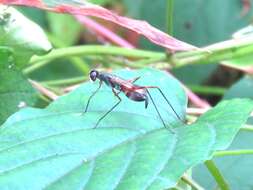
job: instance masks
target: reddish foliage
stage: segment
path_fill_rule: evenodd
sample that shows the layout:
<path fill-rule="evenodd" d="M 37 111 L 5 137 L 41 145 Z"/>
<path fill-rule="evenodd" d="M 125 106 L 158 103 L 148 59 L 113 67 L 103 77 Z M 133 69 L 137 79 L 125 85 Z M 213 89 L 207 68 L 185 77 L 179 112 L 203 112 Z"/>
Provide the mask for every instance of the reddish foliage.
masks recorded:
<path fill-rule="evenodd" d="M 8 4 L 10 5 L 14 4 L 19 5 L 24 5 L 34 7 L 43 8 L 45 7 L 43 2 L 40 0 L 0 0 L 0 3 L 8 5 Z"/>
<path fill-rule="evenodd" d="M 242 7 L 241 16 L 245 16 L 250 10 L 251 6 L 251 4 L 250 0 L 241 0 L 242 3 Z"/>
<path fill-rule="evenodd" d="M 79 15 L 75 15 L 76 19 L 81 23 L 82 23 L 89 29 L 93 32 L 97 34 L 97 35 L 110 41 L 122 47 L 129 48 L 134 48 L 134 46 L 130 43 L 117 35 L 113 32 L 108 29 L 102 25 L 101 25 L 95 21 L 85 16 Z"/>
<path fill-rule="evenodd" d="M 124 36 L 127 36 L 125 37 L 127 41 L 131 43 L 133 46 L 137 47 L 139 42 L 140 35 L 130 30 L 129 30 L 125 32 Z"/>
<path fill-rule="evenodd" d="M 0 0 L 0 3 L 12 5 L 22 5 L 35 7 L 52 11 L 62 13 L 67 13 L 75 15 L 79 15 L 92 16 L 104 19 L 115 23 L 131 30 L 140 34 L 144 36 L 152 42 L 156 44 L 166 48 L 172 51 L 180 51 L 196 49 L 197 48 L 184 42 L 178 40 L 157 29 L 144 21 L 136 20 L 125 17 L 120 16 L 102 7 L 88 3 L 74 0 L 70 0 L 68 4 L 61 4 L 61 1 L 52 0 L 50 5 L 48 2 L 47 4 L 37 0 L 31 1 L 33 0 Z"/>

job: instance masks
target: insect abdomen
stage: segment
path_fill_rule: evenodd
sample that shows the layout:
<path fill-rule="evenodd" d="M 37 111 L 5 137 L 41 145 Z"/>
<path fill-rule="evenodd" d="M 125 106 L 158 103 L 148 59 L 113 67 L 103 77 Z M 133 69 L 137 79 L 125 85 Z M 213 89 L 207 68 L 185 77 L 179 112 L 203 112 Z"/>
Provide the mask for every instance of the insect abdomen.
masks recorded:
<path fill-rule="evenodd" d="M 126 94 L 126 96 L 130 99 L 134 101 L 139 101 L 137 102 L 144 101 L 145 101 L 145 108 L 147 108 L 148 104 L 148 98 L 146 94 L 147 93 L 142 93 L 134 91 L 128 91 Z"/>

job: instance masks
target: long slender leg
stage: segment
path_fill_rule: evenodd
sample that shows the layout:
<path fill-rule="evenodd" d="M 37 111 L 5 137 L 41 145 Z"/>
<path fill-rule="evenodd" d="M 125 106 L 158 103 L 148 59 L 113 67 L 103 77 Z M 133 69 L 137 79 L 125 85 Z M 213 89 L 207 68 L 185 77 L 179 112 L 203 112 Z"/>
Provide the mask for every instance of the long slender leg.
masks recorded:
<path fill-rule="evenodd" d="M 99 87 L 95 90 L 89 98 L 86 105 L 85 110 L 83 113 L 83 114 L 87 112 L 88 108 L 89 105 L 92 98 L 93 96 L 94 98 L 94 95 L 98 92 L 102 85 L 102 81 L 99 82 Z"/>
<path fill-rule="evenodd" d="M 101 117 L 100 118 L 97 122 L 94 128 L 97 128 L 98 124 L 112 111 L 114 110 L 112 109 L 114 109 L 118 106 L 121 101 L 121 98 L 117 95 L 122 91 L 116 92 L 115 91 L 112 87 L 112 90 L 114 94 L 118 99 L 119 101 L 109 110 Z"/>
<path fill-rule="evenodd" d="M 172 105 L 166 97 L 160 88 L 156 86 L 145 86 L 146 90 L 148 88 L 154 88 L 158 89 L 161 94 L 166 101 L 167 103 L 173 111 L 179 120 L 183 123 L 185 122 L 180 118 L 180 117 L 175 110 Z"/>
<path fill-rule="evenodd" d="M 136 77 L 132 79 L 126 81 L 133 83 L 140 79 L 140 75 L 139 77 Z"/>
<path fill-rule="evenodd" d="M 175 133 L 171 127 L 167 127 L 163 119 L 162 118 L 160 113 L 151 95 L 148 90 L 149 89 L 146 89 L 147 93 L 148 93 L 149 97 L 151 100 L 156 110 L 156 112 L 157 112 L 159 117 L 163 124 L 165 128 L 169 129 L 172 133 Z"/>
<path fill-rule="evenodd" d="M 179 120 L 183 122 L 184 124 L 184 122 L 180 117 L 175 110 L 172 105 L 166 97 L 160 88 L 159 87 L 157 88 L 164 98 L 175 114 Z"/>

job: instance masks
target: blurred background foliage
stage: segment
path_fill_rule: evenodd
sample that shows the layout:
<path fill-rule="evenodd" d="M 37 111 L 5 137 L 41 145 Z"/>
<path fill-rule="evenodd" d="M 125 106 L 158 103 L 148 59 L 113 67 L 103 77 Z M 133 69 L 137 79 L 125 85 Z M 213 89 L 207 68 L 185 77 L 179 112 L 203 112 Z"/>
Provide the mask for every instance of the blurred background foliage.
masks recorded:
<path fill-rule="evenodd" d="M 244 12 L 244 6 L 241 0 L 210 0 L 206 1 L 202 0 L 177 0 L 173 1 L 173 9 L 169 6 L 170 0 L 166 1 L 162 0 L 151 1 L 143 0 L 123 0 L 119 1 L 113 0 L 92 0 L 91 2 L 98 4 L 117 12 L 122 15 L 126 15 L 130 17 L 147 21 L 156 27 L 183 41 L 187 42 L 200 47 L 209 45 L 218 42 L 230 39 L 233 33 L 242 28 L 252 23 L 253 19 L 253 9 Z M 185 66 L 177 69 L 173 69 L 173 74 L 181 81 L 202 97 L 206 98 L 213 105 L 222 99 L 228 99 L 236 97 L 240 97 L 253 98 L 253 80 L 251 76 L 245 76 L 242 72 L 222 66 L 217 63 L 209 63 L 209 64 Z M 47 34 L 51 42 L 55 48 L 66 47 L 74 45 L 105 42 L 91 31 L 79 23 L 71 16 L 52 13 L 30 8 L 18 8 L 21 12 L 32 20 L 39 24 Z M 49 87 L 53 87 L 53 91 L 62 92 L 58 85 L 49 85 L 56 84 L 55 80 L 64 80 L 68 78 L 79 77 L 81 82 L 86 79 L 90 69 L 100 65 L 109 69 L 120 68 L 119 64 L 120 60 L 109 57 L 105 58 L 94 55 L 85 58 L 75 57 L 68 59 L 63 59 L 55 60 L 51 63 L 39 69 L 32 71 L 24 71 L 28 77 L 41 82 Z M 252 189 L 253 183 L 252 167 L 253 162 L 247 154 L 247 158 L 243 156 L 233 157 L 217 158 L 216 162 L 231 185 L 233 189 L 241 189 L 245 190 Z M 133 44 L 142 49 L 157 51 L 162 51 L 164 50 L 133 33 L 119 27 L 111 23 L 95 19 Z M 214 189 L 215 185 L 211 177 L 203 166 L 198 166 L 194 171 L 194 178 L 208 189 Z M 244 131 L 239 133 L 236 140 L 231 147 L 231 149 L 252 147 L 252 135 Z M 28 86 L 27 88 L 33 98 L 31 101 L 34 105 L 34 93 Z M 37 105 L 45 105 L 44 100 L 38 100 Z M 252 62 L 252 58 L 247 58 L 247 62 Z M 232 60 L 243 62 L 246 60 Z M 63 86 L 69 84 L 62 82 Z M 168 13 L 169 9 L 173 14 Z M 168 27 L 168 23 L 173 23 L 169 26 Z M 240 176 L 237 175 L 240 170 Z"/>
<path fill-rule="evenodd" d="M 243 5 L 241 0 L 225 0 L 221 2 L 217 0 L 207 1 L 202 1 L 196 0 L 190 1 L 186 0 L 174 1 L 173 5 L 172 30 L 168 25 L 168 1 L 161 0 L 157 0 L 151 3 L 144 0 L 138 0 L 134 2 L 130 0 L 115 1 L 111 0 L 93 0 L 92 2 L 109 8 L 122 15 L 126 15 L 130 17 L 147 21 L 164 32 L 169 32 L 174 36 L 179 39 L 200 47 L 206 46 L 218 42 L 230 39 L 233 33 L 242 28 L 248 25 L 252 22 L 252 15 L 253 11 L 249 10 L 246 14 L 243 14 Z M 69 15 L 62 15 L 53 13 L 49 13 L 29 8 L 18 8 L 27 16 L 36 22 L 46 30 L 51 41 L 55 47 L 64 47 L 76 44 L 97 43 L 97 38 L 92 32 L 85 28 Z M 242 76 L 240 72 L 225 68 L 214 63 L 202 65 L 191 65 L 183 67 L 177 69 L 173 69 L 173 73 L 185 84 L 187 84 L 199 93 L 204 94 L 210 94 L 197 86 L 201 85 L 205 85 L 227 87 L 231 86 L 236 80 Z M 67 60 L 57 60 L 57 63 L 51 64 L 36 71 L 31 74 L 32 77 L 41 80 L 57 79 L 71 77 L 88 73 L 79 71 L 81 69 L 73 67 Z M 158 51 L 162 51 L 162 49 L 143 38 L 139 37 L 135 34 L 118 27 L 111 23 L 99 20 L 109 28 L 134 44 L 143 49 Z M 216 103 L 220 98 L 223 93 L 224 88 L 217 92 L 218 99 L 212 97 L 208 97 L 211 103 Z M 82 60 L 89 65 L 95 62 L 90 58 Z M 86 72 L 89 68 L 81 70 Z M 210 93 L 216 95 L 215 91 Z M 99 60 L 99 57 L 93 59 Z"/>

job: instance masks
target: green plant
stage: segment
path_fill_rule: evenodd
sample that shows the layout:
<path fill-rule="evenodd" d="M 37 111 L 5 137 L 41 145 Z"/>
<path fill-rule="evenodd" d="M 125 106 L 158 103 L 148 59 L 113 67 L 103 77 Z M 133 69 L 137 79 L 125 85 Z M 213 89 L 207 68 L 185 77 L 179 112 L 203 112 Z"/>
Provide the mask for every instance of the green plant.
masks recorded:
<path fill-rule="evenodd" d="M 172 40 L 170 45 L 172 50 L 189 50 L 183 52 L 169 53 L 102 45 L 74 45 L 80 32 L 81 26 L 72 19 L 64 23 L 65 18 L 49 16 L 50 24 L 57 23 L 54 27 L 60 27 L 48 32 L 48 36 L 57 48 L 53 49 L 42 29 L 18 12 L 12 8 L 1 7 L 0 26 L 0 95 L 1 99 L 0 112 L 0 189 L 138 189 L 164 189 L 168 188 L 187 189 L 203 189 L 197 180 L 192 179 L 191 171 L 199 164 L 204 163 L 219 189 L 234 189 L 234 184 L 230 184 L 219 167 L 213 159 L 229 156 L 249 155 L 253 153 L 252 147 L 227 150 L 240 130 L 252 135 L 252 130 L 251 122 L 246 123 L 253 109 L 253 103 L 250 92 L 239 99 L 235 92 L 236 86 L 231 89 L 200 86 L 190 86 L 193 90 L 204 93 L 222 94 L 226 92 L 224 99 L 232 99 L 221 101 L 213 108 L 188 90 L 174 77 L 166 73 L 166 69 L 175 69 L 190 65 L 218 62 L 231 67 L 249 71 L 250 61 L 246 65 L 242 58 L 250 59 L 250 55 L 253 51 L 253 45 L 251 37 L 223 42 L 199 49 L 170 37 L 166 38 Z M 98 128 L 93 129 L 97 119 L 113 105 L 116 99 L 108 87 L 103 86 L 91 103 L 89 111 L 83 115 L 85 104 L 99 84 L 86 82 L 74 90 L 72 85 L 88 80 L 88 71 L 98 63 L 105 68 L 115 69 L 114 73 L 126 79 L 142 76 L 136 83 L 140 85 L 155 85 L 161 88 L 179 115 L 187 120 L 188 125 L 181 123 L 155 90 L 151 91 L 166 123 L 175 129 L 175 134 L 164 128 L 156 113 L 155 108 L 150 105 L 147 110 L 142 103 L 132 102 L 123 95 L 121 104 L 105 119 L 101 123 Z M 74 30 L 66 33 L 70 38 L 62 40 L 64 36 L 59 36 L 59 29 L 64 28 L 65 24 L 69 27 L 74 24 Z M 154 39 L 145 32 L 141 33 L 153 42 L 165 47 L 169 46 L 158 39 Z M 191 104 L 198 105 L 202 108 L 192 110 L 187 108 L 188 98 Z M 173 14 L 168 14 L 167 26 L 172 26 Z M 168 10 L 173 10 L 173 1 L 168 0 Z M 66 5 L 75 7 L 75 0 Z M 153 31 L 152 27 L 143 24 L 148 30 Z M 98 7 L 94 11 L 106 11 Z M 121 69 L 127 66 L 133 70 Z M 46 8 L 38 4 L 34 4 L 40 8 Z M 69 7 L 64 4 L 66 12 Z M 55 1 L 56 5 L 61 5 L 59 2 Z M 57 10 L 62 12 L 64 7 Z M 53 3 L 52 10 L 56 10 Z M 244 83 L 238 83 L 242 85 L 245 89 Z M 253 81 L 246 77 L 247 81 Z"/>

